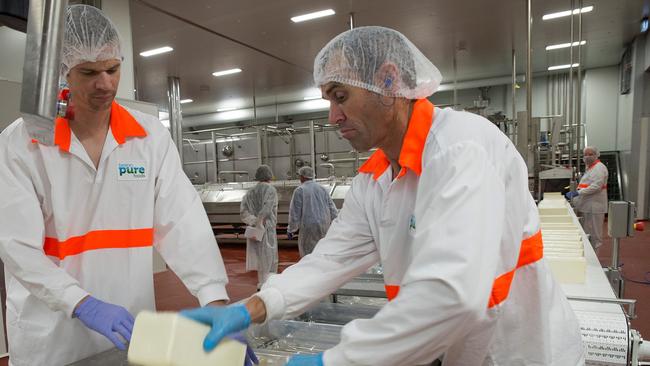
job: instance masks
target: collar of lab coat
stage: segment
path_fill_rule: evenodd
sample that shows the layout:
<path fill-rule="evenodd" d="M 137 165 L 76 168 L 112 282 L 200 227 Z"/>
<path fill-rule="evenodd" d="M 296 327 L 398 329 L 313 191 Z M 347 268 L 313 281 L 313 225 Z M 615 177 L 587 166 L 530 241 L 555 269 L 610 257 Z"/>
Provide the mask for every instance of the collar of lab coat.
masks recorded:
<path fill-rule="evenodd" d="M 127 137 L 144 137 L 148 135 L 144 129 L 128 111 L 114 101 L 111 106 L 110 123 L 110 129 L 117 143 L 121 145 L 125 142 Z M 67 119 L 60 117 L 55 120 L 54 139 L 54 144 L 58 146 L 62 151 L 70 152 L 71 138 L 72 133 Z"/>
<path fill-rule="evenodd" d="M 601 162 L 598 158 L 595 162 L 590 165 L 589 165 L 587 169 L 589 170 L 591 169 L 599 163 Z"/>
<path fill-rule="evenodd" d="M 406 174 L 406 169 L 409 169 L 419 176 L 422 170 L 422 155 L 428 134 L 432 124 L 434 113 L 434 105 L 426 99 L 419 99 L 414 104 L 412 113 L 403 142 L 398 162 L 402 168 L 397 177 L 398 179 Z M 359 172 L 373 174 L 373 179 L 377 180 L 386 170 L 391 165 L 383 150 L 379 149 L 359 168 Z"/>

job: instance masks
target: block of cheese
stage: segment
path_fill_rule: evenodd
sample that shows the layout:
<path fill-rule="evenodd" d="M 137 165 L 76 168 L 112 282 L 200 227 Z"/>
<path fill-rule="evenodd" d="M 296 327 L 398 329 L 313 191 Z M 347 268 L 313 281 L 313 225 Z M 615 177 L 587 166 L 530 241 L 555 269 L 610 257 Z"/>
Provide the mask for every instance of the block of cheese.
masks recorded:
<path fill-rule="evenodd" d="M 540 215 L 564 215 L 568 214 L 568 211 L 566 207 L 540 207 L 539 210 Z"/>
<path fill-rule="evenodd" d="M 128 353 L 129 364 L 145 366 L 240 366 L 244 364 L 246 345 L 230 339 L 224 339 L 213 351 L 206 353 L 203 349 L 203 341 L 210 328 L 207 326 L 181 316 L 177 313 L 167 312 L 158 313 L 147 311 L 141 311 L 136 318 Z"/>
<path fill-rule="evenodd" d="M 559 283 L 584 283 L 586 274 L 586 261 L 584 257 L 566 257 L 546 256 L 545 254 L 545 259 L 549 265 L 554 276 Z"/>
<path fill-rule="evenodd" d="M 569 223 L 573 222 L 573 218 L 570 215 L 566 214 L 568 215 L 540 215 L 540 221 L 543 223 Z"/>

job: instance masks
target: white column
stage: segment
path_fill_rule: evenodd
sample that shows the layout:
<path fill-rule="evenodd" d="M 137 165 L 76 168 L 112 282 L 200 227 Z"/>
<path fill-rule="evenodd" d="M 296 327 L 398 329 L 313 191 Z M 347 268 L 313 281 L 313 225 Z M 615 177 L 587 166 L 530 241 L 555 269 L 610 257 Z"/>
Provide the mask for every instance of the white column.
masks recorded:
<path fill-rule="evenodd" d="M 121 66 L 121 78 L 117 93 L 118 98 L 133 100 L 135 87 L 134 76 L 133 47 L 131 26 L 129 0 L 112 0 L 108 1 L 102 1 L 102 10 L 111 20 L 117 28 L 121 38 L 123 55 L 124 59 Z"/>

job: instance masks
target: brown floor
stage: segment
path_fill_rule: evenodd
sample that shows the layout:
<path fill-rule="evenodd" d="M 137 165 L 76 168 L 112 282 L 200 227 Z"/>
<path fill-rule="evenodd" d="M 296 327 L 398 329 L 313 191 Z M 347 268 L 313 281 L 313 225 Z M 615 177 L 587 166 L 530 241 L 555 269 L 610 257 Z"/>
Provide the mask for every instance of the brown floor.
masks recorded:
<path fill-rule="evenodd" d="M 240 300 L 256 293 L 257 277 L 256 272 L 245 272 L 245 244 L 220 244 L 220 249 L 226 268 L 229 279 L 227 290 L 232 302 Z M 188 291 L 177 276 L 171 271 L 167 271 L 155 274 L 154 281 L 157 310 L 179 310 L 185 308 L 199 306 L 198 301 Z M 291 246 L 280 246 L 279 251 L 279 270 L 280 272 L 290 265 L 294 263 L 299 259 L 299 255 L 297 245 Z"/>
<path fill-rule="evenodd" d="M 632 328 L 640 332 L 644 339 L 650 339 L 650 282 L 650 237 L 650 222 L 646 222 L 646 231 L 640 232 L 636 232 L 634 237 L 620 240 L 620 248 L 619 261 L 622 265 L 622 271 L 625 278 L 628 279 L 625 283 L 625 289 L 624 298 L 637 300 L 636 306 L 637 318 L 632 321 Z M 602 265 L 606 267 L 611 265 L 612 251 L 611 239 L 607 235 L 607 226 L 605 222 L 603 237 L 603 244 L 599 249 L 597 253 Z M 646 284 L 634 283 L 630 280 L 645 281 Z"/>

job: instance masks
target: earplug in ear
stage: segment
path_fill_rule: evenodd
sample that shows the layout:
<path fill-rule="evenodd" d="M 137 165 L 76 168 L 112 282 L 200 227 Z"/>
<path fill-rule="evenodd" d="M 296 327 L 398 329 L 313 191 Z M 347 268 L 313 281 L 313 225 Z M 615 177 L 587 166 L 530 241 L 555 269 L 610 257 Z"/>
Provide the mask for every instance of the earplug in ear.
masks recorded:
<path fill-rule="evenodd" d="M 390 88 L 392 85 L 392 78 L 389 77 L 385 79 L 385 86 L 386 88 Z"/>

